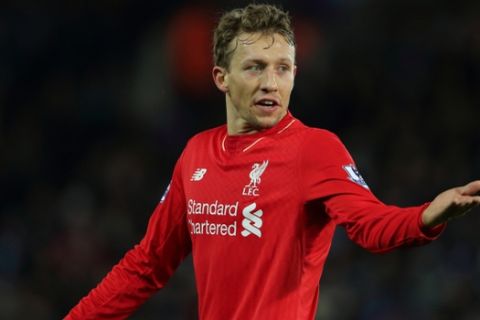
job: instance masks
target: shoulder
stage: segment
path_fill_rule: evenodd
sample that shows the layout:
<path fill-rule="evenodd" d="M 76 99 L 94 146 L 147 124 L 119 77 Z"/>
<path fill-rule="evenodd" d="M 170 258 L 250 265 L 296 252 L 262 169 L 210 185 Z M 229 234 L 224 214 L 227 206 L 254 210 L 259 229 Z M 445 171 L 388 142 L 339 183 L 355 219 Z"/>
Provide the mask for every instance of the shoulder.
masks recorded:
<path fill-rule="evenodd" d="M 208 129 L 195 134 L 189 138 L 176 164 L 180 167 L 187 167 L 193 163 L 201 157 L 212 152 L 214 146 L 219 145 L 218 140 L 221 141 L 222 134 L 224 135 L 226 131 L 225 126 L 219 126 L 214 128 Z"/>
<path fill-rule="evenodd" d="M 342 142 L 338 135 L 333 132 L 326 129 L 306 126 L 307 125 L 303 125 L 303 127 L 301 131 L 304 139 L 304 145 L 308 148 L 314 146 L 320 147 L 320 146 L 324 147 L 340 145 L 343 146 Z"/>
<path fill-rule="evenodd" d="M 340 142 L 340 138 L 333 132 L 326 129 L 311 127 L 306 127 L 306 135 L 307 139 L 312 140 L 319 142 L 329 143 Z"/>
<path fill-rule="evenodd" d="M 328 130 L 323 128 L 313 127 L 307 125 L 297 118 L 292 117 L 293 121 L 291 126 L 288 124 L 289 130 L 284 132 L 289 132 L 293 136 L 301 137 L 304 141 L 309 142 L 314 142 L 318 143 L 321 142 L 325 143 L 341 141 L 336 134 Z"/>
<path fill-rule="evenodd" d="M 337 134 L 329 130 L 322 128 L 308 126 L 298 119 L 294 118 L 295 122 L 288 131 L 291 137 L 295 139 L 298 144 L 299 149 L 301 155 L 312 156 L 319 153 L 325 156 L 331 153 L 344 153 L 346 149 L 343 143 Z"/>
<path fill-rule="evenodd" d="M 350 160 L 350 155 L 346 147 L 337 134 L 325 129 L 310 127 L 305 127 L 303 134 L 304 135 L 302 149 L 302 154 L 305 159 L 310 159 L 313 161 L 318 161 L 327 162 L 336 161 L 340 159 L 345 160 L 345 159 Z"/>

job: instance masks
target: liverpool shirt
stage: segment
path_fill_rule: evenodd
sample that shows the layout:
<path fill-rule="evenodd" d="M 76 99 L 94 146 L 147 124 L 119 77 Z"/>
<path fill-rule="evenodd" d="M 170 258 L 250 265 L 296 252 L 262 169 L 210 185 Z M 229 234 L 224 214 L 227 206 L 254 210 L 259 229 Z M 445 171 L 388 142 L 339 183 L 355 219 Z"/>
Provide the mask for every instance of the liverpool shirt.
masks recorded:
<path fill-rule="evenodd" d="M 170 185 L 151 217 L 145 236 L 79 304 L 67 315 L 66 319 L 124 319 L 166 283 L 185 256 L 192 253 L 197 288 L 200 319 L 210 320 L 239 319 L 281 319 L 304 320 L 315 319 L 320 279 L 336 226 L 344 227 L 350 239 L 367 250 L 378 253 L 387 252 L 399 247 L 425 244 L 437 237 L 443 228 L 425 229 L 421 223 L 421 214 L 427 205 L 403 208 L 383 204 L 374 196 L 356 168 L 353 160 L 340 140 L 332 132 L 306 126 L 289 113 L 273 128 L 249 135 L 229 136 L 225 125 L 198 134 L 190 140 L 176 164 Z"/>

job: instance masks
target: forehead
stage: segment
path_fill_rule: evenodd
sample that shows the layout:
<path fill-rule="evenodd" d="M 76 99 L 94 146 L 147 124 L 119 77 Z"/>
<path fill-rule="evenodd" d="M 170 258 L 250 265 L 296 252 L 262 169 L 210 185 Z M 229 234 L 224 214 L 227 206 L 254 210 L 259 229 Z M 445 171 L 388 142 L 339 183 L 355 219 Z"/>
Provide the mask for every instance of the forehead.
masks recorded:
<path fill-rule="evenodd" d="M 243 33 L 232 40 L 230 46 L 233 51 L 231 58 L 231 63 L 241 63 L 249 59 L 258 60 L 272 61 L 283 60 L 289 60 L 293 65 L 295 58 L 295 48 L 287 42 L 283 36 L 277 33 L 272 34 L 250 33 Z"/>

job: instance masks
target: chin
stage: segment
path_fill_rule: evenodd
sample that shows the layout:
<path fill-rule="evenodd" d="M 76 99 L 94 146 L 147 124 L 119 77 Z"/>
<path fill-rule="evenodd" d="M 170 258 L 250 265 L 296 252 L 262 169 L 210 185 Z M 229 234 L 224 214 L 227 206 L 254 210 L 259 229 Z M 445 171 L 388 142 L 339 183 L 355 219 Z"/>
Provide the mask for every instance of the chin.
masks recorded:
<path fill-rule="evenodd" d="M 281 121 L 282 116 L 277 116 L 273 117 L 272 116 L 268 117 L 261 117 L 256 119 L 256 123 L 258 128 L 261 129 L 268 129 L 273 127 Z"/>

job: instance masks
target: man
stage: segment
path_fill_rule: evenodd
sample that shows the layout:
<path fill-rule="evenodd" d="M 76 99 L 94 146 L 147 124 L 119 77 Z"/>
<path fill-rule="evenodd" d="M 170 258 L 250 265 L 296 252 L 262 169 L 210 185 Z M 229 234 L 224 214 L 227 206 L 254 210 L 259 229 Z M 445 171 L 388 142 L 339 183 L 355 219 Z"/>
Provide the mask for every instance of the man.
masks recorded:
<path fill-rule="evenodd" d="M 176 164 L 171 183 L 151 217 L 145 237 L 113 269 L 104 280 L 72 309 L 65 319 L 124 319 L 165 284 L 185 256 L 192 253 L 198 293 L 200 319 L 315 319 L 320 278 L 336 225 L 344 226 L 349 237 L 363 247 L 374 252 L 386 252 L 399 247 L 424 244 L 438 237 L 448 219 L 461 215 L 480 203 L 480 180 L 443 192 L 430 203 L 416 207 L 400 208 L 383 204 L 371 193 L 346 149 L 335 135 L 325 130 L 307 127 L 289 113 L 288 108 L 296 71 L 294 38 L 288 15 L 275 7 L 267 5 L 251 5 L 225 13 L 215 30 L 213 79 L 217 87 L 225 94 L 227 124 L 201 133 L 191 139 Z"/>

